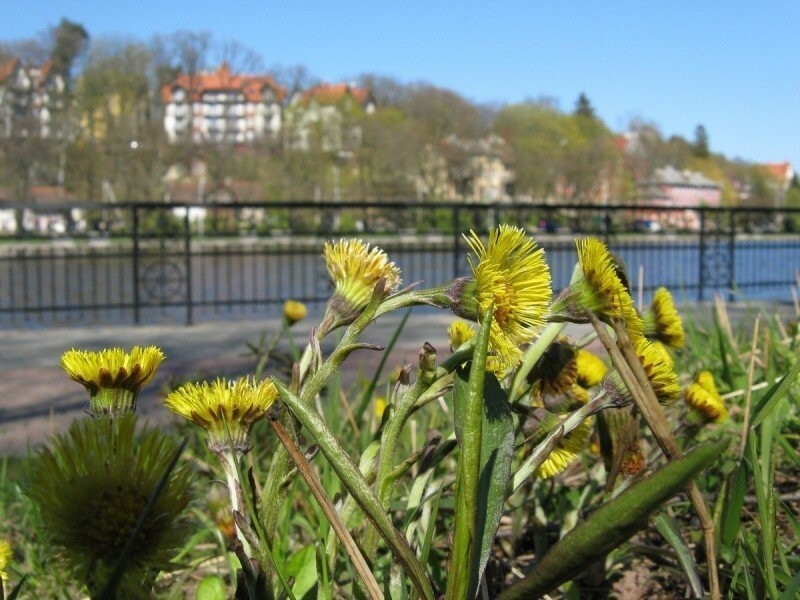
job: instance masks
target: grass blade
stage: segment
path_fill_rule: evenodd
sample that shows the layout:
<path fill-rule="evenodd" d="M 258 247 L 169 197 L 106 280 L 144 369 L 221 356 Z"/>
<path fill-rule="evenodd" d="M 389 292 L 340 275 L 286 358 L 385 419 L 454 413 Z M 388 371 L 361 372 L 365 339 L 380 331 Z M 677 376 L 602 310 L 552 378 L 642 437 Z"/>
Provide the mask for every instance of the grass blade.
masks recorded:
<path fill-rule="evenodd" d="M 674 550 L 677 558 L 688 578 L 692 591 L 693 596 L 699 598 L 703 597 L 703 589 L 701 580 L 697 571 L 697 567 L 690 550 L 683 539 L 677 526 L 674 520 L 666 514 L 662 513 L 653 517 L 653 523 L 657 529 Z"/>

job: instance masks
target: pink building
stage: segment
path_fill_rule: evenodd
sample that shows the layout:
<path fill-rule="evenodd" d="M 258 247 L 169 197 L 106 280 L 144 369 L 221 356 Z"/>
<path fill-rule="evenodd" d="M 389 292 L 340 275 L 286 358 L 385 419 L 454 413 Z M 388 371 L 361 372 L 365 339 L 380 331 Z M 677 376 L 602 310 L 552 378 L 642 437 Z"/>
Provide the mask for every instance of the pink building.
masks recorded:
<path fill-rule="evenodd" d="M 700 173 L 686 170 L 680 171 L 670 165 L 663 168 L 655 170 L 651 178 L 640 183 L 639 203 L 648 209 L 642 211 L 640 218 L 656 221 L 664 228 L 695 231 L 699 229 L 699 212 L 690 209 L 701 207 L 719 207 L 722 199 L 722 190 L 721 185 Z M 682 209 L 684 210 L 657 210 L 658 208 Z"/>

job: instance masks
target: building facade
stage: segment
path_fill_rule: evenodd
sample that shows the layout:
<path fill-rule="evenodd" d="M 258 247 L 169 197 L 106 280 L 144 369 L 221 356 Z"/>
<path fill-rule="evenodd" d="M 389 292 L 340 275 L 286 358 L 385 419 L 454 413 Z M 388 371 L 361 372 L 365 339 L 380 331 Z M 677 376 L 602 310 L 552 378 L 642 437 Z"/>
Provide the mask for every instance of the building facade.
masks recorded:
<path fill-rule="evenodd" d="M 53 138 L 61 137 L 63 132 L 56 122 L 56 115 L 65 109 L 66 103 L 65 94 L 66 88 L 64 78 L 53 70 L 51 60 L 39 66 L 24 65 L 19 58 L 14 57 L 0 64 L 0 137 L 30 137 Z"/>
<path fill-rule="evenodd" d="M 172 82 L 161 89 L 161 97 L 164 108 L 164 128 L 169 139 L 172 143 L 184 140 L 196 143 L 246 143 L 265 139 L 277 140 L 282 126 L 282 104 L 287 92 L 269 75 L 244 75 L 231 73 L 227 64 L 223 63 L 216 71 L 193 74 L 181 74 Z"/>

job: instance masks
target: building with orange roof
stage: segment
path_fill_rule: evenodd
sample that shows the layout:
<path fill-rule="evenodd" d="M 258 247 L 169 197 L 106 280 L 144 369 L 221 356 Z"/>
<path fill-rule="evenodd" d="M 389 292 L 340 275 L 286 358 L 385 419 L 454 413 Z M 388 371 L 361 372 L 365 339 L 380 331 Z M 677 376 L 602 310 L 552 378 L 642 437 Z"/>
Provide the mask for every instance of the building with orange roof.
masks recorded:
<path fill-rule="evenodd" d="M 271 75 L 249 75 L 232 73 L 226 62 L 215 71 L 194 74 L 180 73 L 173 82 L 161 87 L 161 98 L 164 108 L 164 127 L 170 141 L 175 142 L 185 138 L 196 143 L 206 142 L 217 143 L 245 143 L 263 139 L 277 139 L 282 125 L 281 107 L 286 95 L 285 88 L 279 85 Z"/>
<path fill-rule="evenodd" d="M 796 172 L 790 162 L 781 162 L 779 163 L 767 163 L 762 166 L 767 175 L 775 181 L 779 189 L 785 191 L 789 187 L 796 176 Z"/>
<path fill-rule="evenodd" d="M 64 94 L 66 86 L 63 77 L 52 70 L 52 60 L 39 65 L 26 65 L 17 57 L 11 57 L 0 65 L 0 137 L 25 136 L 35 135 L 43 138 L 58 137 L 61 132 L 54 128 L 54 116 L 65 108 Z"/>
<path fill-rule="evenodd" d="M 361 130 L 358 125 L 347 122 L 350 117 L 359 114 L 372 114 L 375 110 L 376 104 L 371 90 L 359 87 L 351 83 L 321 83 L 307 90 L 298 92 L 293 96 L 285 113 L 286 145 L 292 149 L 308 150 L 316 143 L 323 152 L 334 152 L 345 158 L 360 144 Z"/>

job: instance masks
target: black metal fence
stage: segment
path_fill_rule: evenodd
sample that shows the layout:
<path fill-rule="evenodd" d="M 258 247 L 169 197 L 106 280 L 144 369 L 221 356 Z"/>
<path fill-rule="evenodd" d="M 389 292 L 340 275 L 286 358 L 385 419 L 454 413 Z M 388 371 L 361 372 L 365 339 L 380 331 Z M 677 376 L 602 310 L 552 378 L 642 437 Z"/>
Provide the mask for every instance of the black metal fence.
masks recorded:
<path fill-rule="evenodd" d="M 792 301 L 800 264 L 800 211 L 789 210 L 514 204 L 380 203 L 375 204 L 294 202 L 184 205 L 145 203 L 103 205 L 89 204 L 49 207 L 46 211 L 20 205 L 0 206 L 0 270 L 0 325 L 7 327 L 181 322 L 278 315 L 283 299 L 294 298 L 320 308 L 331 291 L 320 252 L 326 239 L 355 236 L 378 243 L 401 268 L 405 282 L 421 281 L 437 285 L 468 272 L 463 233 L 471 229 L 483 234 L 498 223 L 513 223 L 528 229 L 545 249 L 556 290 L 568 283 L 575 261 L 574 237 L 586 235 L 602 236 L 627 265 L 634 293 L 646 301 L 658 286 L 667 285 L 680 300 L 704 300 L 719 292 L 733 299 Z"/>

